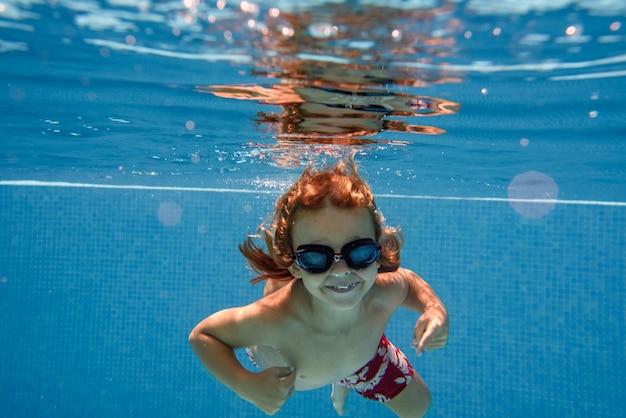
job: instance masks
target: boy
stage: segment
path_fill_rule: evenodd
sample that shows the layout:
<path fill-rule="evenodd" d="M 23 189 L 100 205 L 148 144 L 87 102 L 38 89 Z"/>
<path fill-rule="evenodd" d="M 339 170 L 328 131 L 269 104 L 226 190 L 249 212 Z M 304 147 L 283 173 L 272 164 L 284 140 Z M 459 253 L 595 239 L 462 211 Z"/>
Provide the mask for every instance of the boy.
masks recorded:
<path fill-rule="evenodd" d="M 272 231 L 261 228 L 267 251 L 258 246 L 250 238 L 239 248 L 259 275 L 253 282 L 266 281 L 263 298 L 247 306 L 226 309 L 209 316 L 196 326 L 190 336 L 190 344 L 206 368 L 225 385 L 269 415 L 275 414 L 294 391 L 310 390 L 331 384 L 334 408 L 341 416 L 350 387 L 366 398 L 381 401 L 400 417 L 422 417 L 430 405 L 430 391 L 402 353 L 383 334 L 391 315 L 400 305 L 421 313 L 414 329 L 413 345 L 420 356 L 424 350 L 441 348 L 446 344 L 449 324 L 446 309 L 428 284 L 412 271 L 401 268 L 399 255 L 403 240 L 399 231 L 384 225 L 384 219 L 376 207 L 370 188 L 359 175 L 353 159 L 322 170 L 307 168 L 298 181 L 277 201 Z M 248 348 L 249 355 L 262 370 L 257 373 L 246 370 L 233 354 L 236 348 Z"/>

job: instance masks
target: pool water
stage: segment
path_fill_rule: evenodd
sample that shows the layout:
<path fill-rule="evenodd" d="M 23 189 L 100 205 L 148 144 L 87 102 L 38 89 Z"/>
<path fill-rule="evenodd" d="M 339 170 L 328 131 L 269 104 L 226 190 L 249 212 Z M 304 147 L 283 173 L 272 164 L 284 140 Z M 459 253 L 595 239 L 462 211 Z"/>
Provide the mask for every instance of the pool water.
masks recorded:
<path fill-rule="evenodd" d="M 399 310 L 385 333 L 405 353 L 434 393 L 429 417 L 571 416 L 621 417 L 626 407 L 625 359 L 626 149 L 624 100 L 626 96 L 626 7 L 622 1 L 353 1 L 265 2 L 4 0 L 0 2 L 0 105 L 0 326 L 0 415 L 10 417 L 127 417 L 264 416 L 206 373 L 187 344 L 188 333 L 199 320 L 218 309 L 252 302 L 261 294 L 236 247 L 269 213 L 277 196 L 299 175 L 304 164 L 332 162 L 354 152 L 389 224 L 400 226 L 404 234 L 403 265 L 424 276 L 447 306 L 451 320 L 450 340 L 446 348 L 416 357 L 410 347 L 415 313 Z M 334 416 L 329 388 L 295 394 L 276 416 Z M 384 406 L 351 394 L 346 410 L 347 416 L 391 416 Z"/>

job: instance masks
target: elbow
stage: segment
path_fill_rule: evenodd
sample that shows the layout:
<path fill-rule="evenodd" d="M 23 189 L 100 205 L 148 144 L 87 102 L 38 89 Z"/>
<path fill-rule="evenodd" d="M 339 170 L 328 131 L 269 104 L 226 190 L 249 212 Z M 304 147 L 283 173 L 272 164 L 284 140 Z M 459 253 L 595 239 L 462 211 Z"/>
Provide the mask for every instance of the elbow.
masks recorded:
<path fill-rule="evenodd" d="M 188 337 L 188 341 L 191 347 L 195 349 L 200 346 L 205 345 L 203 344 L 204 334 L 197 328 L 199 327 L 195 327 L 190 333 Z"/>
<path fill-rule="evenodd" d="M 213 336 L 207 329 L 203 327 L 199 324 L 191 331 L 188 337 L 188 341 L 193 350 L 197 353 L 204 351 L 208 346 L 212 345 L 216 342 L 220 342 L 220 340 Z"/>

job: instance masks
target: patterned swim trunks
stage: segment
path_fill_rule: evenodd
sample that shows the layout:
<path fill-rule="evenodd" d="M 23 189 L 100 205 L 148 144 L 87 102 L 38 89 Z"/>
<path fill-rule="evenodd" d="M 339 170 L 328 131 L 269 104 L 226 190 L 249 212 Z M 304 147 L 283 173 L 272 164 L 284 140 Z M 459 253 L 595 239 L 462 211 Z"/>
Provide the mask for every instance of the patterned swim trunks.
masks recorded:
<path fill-rule="evenodd" d="M 383 333 L 376 353 L 372 359 L 364 366 L 352 375 L 340 380 L 339 384 L 353 389 L 363 397 L 381 402 L 386 402 L 392 399 L 400 393 L 410 382 L 414 373 L 413 369 L 405 355 L 388 340 Z"/>

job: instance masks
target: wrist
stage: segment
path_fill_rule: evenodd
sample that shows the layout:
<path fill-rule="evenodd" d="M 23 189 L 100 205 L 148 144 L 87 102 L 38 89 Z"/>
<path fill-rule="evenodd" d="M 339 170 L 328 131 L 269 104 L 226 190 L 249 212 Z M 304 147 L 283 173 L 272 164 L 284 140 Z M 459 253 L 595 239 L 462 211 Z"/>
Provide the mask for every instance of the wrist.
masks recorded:
<path fill-rule="evenodd" d="M 431 311 L 439 312 L 443 315 L 447 317 L 447 311 L 444 305 L 440 303 L 433 303 L 435 302 L 427 304 L 424 308 L 424 312 Z"/>

